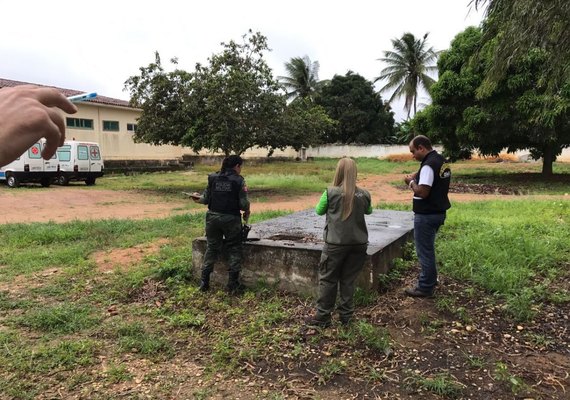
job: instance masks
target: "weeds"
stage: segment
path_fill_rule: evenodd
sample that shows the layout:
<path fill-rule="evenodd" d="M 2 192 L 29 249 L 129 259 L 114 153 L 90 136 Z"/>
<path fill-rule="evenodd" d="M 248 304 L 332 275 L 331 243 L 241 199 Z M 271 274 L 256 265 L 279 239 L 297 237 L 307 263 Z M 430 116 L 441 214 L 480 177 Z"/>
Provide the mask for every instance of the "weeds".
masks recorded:
<path fill-rule="evenodd" d="M 161 335 L 149 333 L 140 322 L 122 324 L 115 328 L 115 334 L 119 341 L 119 348 L 125 352 L 130 352 L 139 353 L 146 356 L 152 356 L 156 357 L 161 356 L 171 356 L 173 352 L 173 349 L 169 342 Z"/>
<path fill-rule="evenodd" d="M 204 212 L 157 220 L 72 222 L 63 224 L 0 225 L 0 234 L 5 239 L 0 250 L 0 283 L 12 282 L 17 275 L 24 283 L 17 293 L 0 290 L 0 398 L 32 399 L 62 389 L 61 397 L 88 397 L 95 394 L 79 392 L 104 377 L 103 385 L 127 384 L 132 378 L 131 360 L 151 359 L 152 369 L 147 370 L 141 385 L 163 382 L 161 389 L 150 389 L 150 397 L 172 397 L 176 379 L 159 369 L 177 362 L 174 354 L 198 360 L 212 375 L 203 378 L 208 384 L 220 378 L 216 374 L 228 375 L 228 383 L 270 371 L 279 377 L 272 381 L 276 386 L 259 398 L 285 398 L 290 384 L 309 367 L 318 361 L 317 384 L 326 384 L 340 375 L 376 386 L 402 377 L 391 366 L 392 345 L 405 357 L 407 351 L 367 314 L 379 300 L 378 295 L 359 291 L 354 297 L 359 307 L 368 307 L 353 324 L 319 331 L 307 337 L 299 335 L 297 319 L 307 305 L 305 299 L 276 293 L 274 284 L 261 283 L 237 299 L 215 291 L 202 295 L 191 282 L 191 240 L 203 234 Z M 530 320 L 545 310 L 536 305 L 568 301 L 568 292 L 562 283 L 567 277 L 570 235 L 568 201 L 516 201 L 454 204 L 437 242 L 441 273 L 471 284 L 464 294 L 471 300 L 495 301 L 514 320 Z M 337 160 L 309 163 L 248 166 L 254 182 L 260 183 L 258 192 L 251 195 L 269 197 L 273 190 L 289 193 L 320 193 L 330 180 Z M 173 197 L 182 190 L 201 190 L 205 183 L 204 176 L 165 174 L 154 176 L 147 174 L 132 179 L 112 178 L 110 186 L 118 189 L 127 184 L 136 189 Z M 168 243 L 136 265 L 101 275 L 91 257 L 94 252 L 149 243 L 166 238 Z M 504 397 L 506 390 L 517 394 L 530 388 L 502 362 L 494 364 L 478 356 L 464 353 L 463 365 L 488 383 L 491 377 L 504 384 L 496 385 L 497 395 Z M 464 396 L 462 385 L 447 373 L 423 378 L 419 373 L 413 377 L 416 388 L 446 397 Z M 410 242 L 383 283 L 385 287 L 394 287 L 414 265 L 414 248 Z M 470 309 L 450 294 L 436 297 L 436 309 L 468 321 Z M 417 163 L 397 164 L 358 159 L 361 174 L 417 168 Z M 445 324 L 430 311 L 419 315 L 421 327 L 435 336 Z M 525 342 L 543 348 L 558 345 L 553 336 L 523 332 Z M 160 296 L 140 300 L 148 282 L 160 283 Z M 219 395 L 213 386 L 184 394 L 203 399 Z M 253 214 L 251 223 L 288 213 L 278 211 Z M 410 210 L 410 201 L 403 204 L 380 204 L 380 208 Z M 57 267 L 57 273 L 47 279 L 37 279 L 37 272 Z M 96 396 L 111 398 L 119 395 L 104 386 Z M 106 367 L 101 359 L 118 360 Z"/>
<path fill-rule="evenodd" d="M 462 391 L 462 387 L 453 377 L 448 374 L 439 374 L 431 378 L 417 377 L 416 382 L 417 386 L 423 389 L 436 394 L 442 396 L 450 398 L 454 398 L 459 397 Z"/>
<path fill-rule="evenodd" d="M 318 372 L 319 373 L 318 382 L 319 385 L 324 384 L 331 380 L 335 375 L 339 375 L 344 372 L 347 367 L 347 362 L 344 360 L 333 359 L 329 360 L 321 366 Z"/>
<path fill-rule="evenodd" d="M 119 365 L 111 364 L 108 368 L 106 372 L 106 380 L 111 383 L 118 383 L 127 381 L 131 380 L 133 376 L 128 370 L 128 368 L 124 365 Z"/>
<path fill-rule="evenodd" d="M 510 389 L 513 394 L 517 395 L 524 391 L 528 391 L 528 387 L 522 379 L 510 373 L 506 364 L 502 362 L 496 362 L 493 375 L 496 380 L 503 382 L 509 385 Z"/>
<path fill-rule="evenodd" d="M 44 308 L 33 309 L 29 311 L 21 317 L 13 318 L 18 325 L 27 327 L 45 332 L 64 333 L 71 333 L 90 328 L 99 323 L 100 319 L 93 315 L 94 311 L 91 307 L 66 303 Z"/>

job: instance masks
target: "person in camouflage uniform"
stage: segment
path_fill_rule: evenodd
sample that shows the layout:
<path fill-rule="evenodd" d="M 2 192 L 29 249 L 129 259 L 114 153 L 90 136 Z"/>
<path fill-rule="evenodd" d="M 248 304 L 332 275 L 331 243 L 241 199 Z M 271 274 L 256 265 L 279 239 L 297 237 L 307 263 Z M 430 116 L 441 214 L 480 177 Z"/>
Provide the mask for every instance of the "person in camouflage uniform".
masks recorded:
<path fill-rule="evenodd" d="M 227 289 L 230 293 L 236 293 L 243 290 L 243 286 L 239 283 L 239 276 L 241 269 L 242 256 L 241 223 L 241 214 L 239 210 L 243 211 L 243 219 L 247 223 L 250 213 L 250 205 L 247 193 L 247 188 L 244 178 L 240 175 L 243 159 L 237 155 L 231 155 L 223 160 L 221 171 L 208 175 L 208 185 L 202 195 L 194 193 L 196 202 L 208 205 L 208 210 L 206 216 L 206 228 L 207 247 L 204 257 L 201 274 L 200 291 L 208 291 L 210 286 L 210 276 L 213 271 L 215 263 L 224 246 L 228 256 L 229 274 Z"/>

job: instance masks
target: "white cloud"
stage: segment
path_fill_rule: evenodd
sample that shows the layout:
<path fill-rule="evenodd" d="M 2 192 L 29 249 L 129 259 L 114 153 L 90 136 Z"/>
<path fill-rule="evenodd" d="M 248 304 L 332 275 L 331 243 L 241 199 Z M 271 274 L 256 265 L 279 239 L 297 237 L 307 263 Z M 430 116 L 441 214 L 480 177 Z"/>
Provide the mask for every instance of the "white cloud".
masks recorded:
<path fill-rule="evenodd" d="M 276 76 L 284 73 L 283 64 L 292 57 L 306 55 L 321 64 L 320 79 L 330 79 L 335 74 L 345 74 L 349 69 L 372 81 L 383 67 L 377 59 L 391 47 L 390 40 L 408 31 L 418 36 L 430 31 L 429 42 L 438 50 L 447 48 L 454 36 L 468 26 L 480 24 L 481 13 L 468 9 L 469 0 L 442 0 L 356 1 L 336 0 L 322 1 L 294 0 L 279 2 L 267 0 L 219 0 L 215 2 L 198 2 L 133 0 L 85 2 L 70 0 L 51 2 L 40 0 L 22 0 L 3 4 L 3 20 L 0 26 L 0 77 L 73 89 L 92 91 L 111 97 L 127 99 L 128 95 L 123 89 L 124 81 L 154 59 L 154 51 L 159 51 L 164 62 L 175 56 L 179 58 L 179 67 L 192 71 L 196 62 L 205 62 L 210 55 L 221 50 L 220 43 L 238 39 L 250 29 L 267 35 L 272 52 L 266 57 Z M 395 104 L 394 108 L 402 118 L 401 106 Z"/>

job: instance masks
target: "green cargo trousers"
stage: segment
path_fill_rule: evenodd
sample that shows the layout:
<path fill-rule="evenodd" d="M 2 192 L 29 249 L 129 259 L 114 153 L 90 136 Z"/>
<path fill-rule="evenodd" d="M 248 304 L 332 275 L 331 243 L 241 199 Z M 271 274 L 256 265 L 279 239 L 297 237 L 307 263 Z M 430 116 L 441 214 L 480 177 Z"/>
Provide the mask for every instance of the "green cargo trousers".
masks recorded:
<path fill-rule="evenodd" d="M 207 211 L 206 217 L 206 228 L 207 248 L 204 257 L 202 268 L 202 274 L 206 273 L 208 274 L 213 271 L 214 265 L 222 251 L 226 251 L 229 268 L 229 272 L 239 273 L 241 269 L 242 253 L 241 228 L 241 216 Z"/>
<path fill-rule="evenodd" d="M 354 312 L 353 294 L 354 295 L 356 279 L 363 268 L 366 256 L 367 244 L 357 245 L 334 245 L 325 243 L 321 257 L 319 271 L 319 293 L 317 303 L 317 308 L 316 319 L 325 322 L 331 321 L 331 315 L 334 309 L 338 290 L 340 294 L 339 304 L 337 308 L 341 322 L 349 322 Z"/>

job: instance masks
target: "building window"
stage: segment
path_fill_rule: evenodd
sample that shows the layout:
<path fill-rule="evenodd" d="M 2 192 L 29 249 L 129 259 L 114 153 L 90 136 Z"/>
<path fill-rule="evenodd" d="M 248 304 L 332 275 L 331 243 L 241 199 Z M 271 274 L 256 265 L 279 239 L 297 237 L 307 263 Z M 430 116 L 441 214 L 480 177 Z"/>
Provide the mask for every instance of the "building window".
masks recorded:
<path fill-rule="evenodd" d="M 88 147 L 85 145 L 79 145 L 78 144 L 77 149 L 78 160 L 89 160 L 89 156 Z"/>
<path fill-rule="evenodd" d="M 137 124 L 129 123 L 127 123 L 127 131 L 130 132 L 136 132 L 137 130 Z"/>
<path fill-rule="evenodd" d="M 103 121 L 103 131 L 112 131 L 116 132 L 119 131 L 119 122 L 117 121 Z"/>
<path fill-rule="evenodd" d="M 89 129 L 93 130 L 93 119 L 69 118 L 70 117 L 66 118 L 66 125 L 68 128 L 85 129 Z"/>

